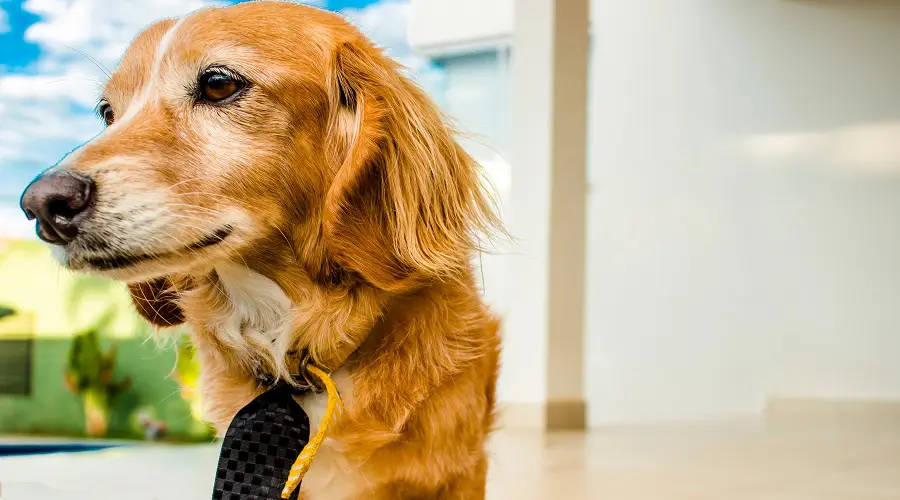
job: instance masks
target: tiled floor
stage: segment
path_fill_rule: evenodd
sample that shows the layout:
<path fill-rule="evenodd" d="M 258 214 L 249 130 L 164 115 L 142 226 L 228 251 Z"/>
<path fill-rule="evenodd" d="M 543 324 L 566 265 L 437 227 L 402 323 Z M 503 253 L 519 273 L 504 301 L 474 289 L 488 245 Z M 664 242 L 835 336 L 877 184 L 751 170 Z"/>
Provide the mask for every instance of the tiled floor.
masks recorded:
<path fill-rule="evenodd" d="M 627 500 L 900 500 L 900 434 L 821 431 L 766 432 L 752 427 L 716 427 L 619 429 L 582 434 L 543 435 L 506 432 L 498 435 L 492 444 L 493 458 L 489 497 L 493 500 L 582 499 Z M 83 454 L 0 458 L 0 497 L 4 500 L 207 500 L 217 451 L 214 446 L 142 446 Z"/>

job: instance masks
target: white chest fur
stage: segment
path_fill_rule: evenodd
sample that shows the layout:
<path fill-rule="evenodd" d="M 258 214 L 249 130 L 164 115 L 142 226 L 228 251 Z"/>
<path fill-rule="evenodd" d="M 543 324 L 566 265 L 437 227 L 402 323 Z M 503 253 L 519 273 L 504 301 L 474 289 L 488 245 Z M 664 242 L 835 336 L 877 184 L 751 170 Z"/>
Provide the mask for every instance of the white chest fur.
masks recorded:
<path fill-rule="evenodd" d="M 216 333 L 216 337 L 227 347 L 234 350 L 237 357 L 251 364 L 262 364 L 274 368 L 278 375 L 286 375 L 288 371 L 285 361 L 292 342 L 291 301 L 275 282 L 243 266 L 231 264 L 217 267 L 216 271 L 219 278 L 217 289 L 223 296 L 219 314 L 215 315 L 214 324 L 207 326 Z"/>
<path fill-rule="evenodd" d="M 223 307 L 223 313 L 210 328 L 220 340 L 252 363 L 262 362 L 277 367 L 282 374 L 289 373 L 290 369 L 285 363 L 288 351 L 293 344 L 292 303 L 275 282 L 243 266 L 229 265 L 216 268 L 220 283 L 229 303 Z M 363 485 L 359 472 L 350 467 L 347 460 L 337 449 L 333 440 L 326 438 L 302 484 L 301 490 L 309 500 L 340 500 L 358 498 Z M 327 394 L 308 393 L 295 398 L 310 418 L 311 436 L 316 433 L 324 416 L 327 403 Z M 347 369 L 339 369 L 332 375 L 346 409 L 353 406 L 353 386 L 352 375 Z"/>

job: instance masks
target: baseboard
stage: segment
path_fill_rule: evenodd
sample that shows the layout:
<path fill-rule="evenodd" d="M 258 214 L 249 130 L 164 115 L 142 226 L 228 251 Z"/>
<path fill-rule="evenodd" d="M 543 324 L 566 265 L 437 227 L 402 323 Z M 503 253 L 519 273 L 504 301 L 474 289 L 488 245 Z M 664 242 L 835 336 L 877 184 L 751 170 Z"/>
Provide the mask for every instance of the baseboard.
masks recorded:
<path fill-rule="evenodd" d="M 586 403 L 582 400 L 556 400 L 547 402 L 546 411 L 546 429 L 551 431 L 570 430 L 580 431 L 586 429 L 587 425 L 587 410 Z"/>
<path fill-rule="evenodd" d="M 532 430 L 551 431 L 574 430 L 585 430 L 587 426 L 587 408 L 584 400 L 555 400 L 557 401 L 520 403 L 514 402 L 507 402 L 498 404 L 498 425 L 503 428 L 517 430 Z"/>
<path fill-rule="evenodd" d="M 772 397 L 767 402 L 765 413 L 766 424 L 771 427 L 807 427 L 816 426 L 885 430 L 885 429 L 900 430 L 900 400 L 851 400 L 783 397 Z"/>

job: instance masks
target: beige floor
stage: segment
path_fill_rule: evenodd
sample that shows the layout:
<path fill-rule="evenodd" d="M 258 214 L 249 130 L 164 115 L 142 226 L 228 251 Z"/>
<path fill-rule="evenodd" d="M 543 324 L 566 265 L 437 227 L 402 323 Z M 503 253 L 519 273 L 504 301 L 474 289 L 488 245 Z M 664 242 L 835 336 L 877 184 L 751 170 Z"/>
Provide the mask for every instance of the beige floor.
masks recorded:
<path fill-rule="evenodd" d="M 589 434 L 556 434 L 545 436 L 532 433 L 502 432 L 492 443 L 492 463 L 489 497 L 493 500 L 570 499 L 649 500 L 900 500 L 900 434 L 881 432 L 789 431 L 767 432 L 751 427 L 712 427 L 597 430 Z M 188 447 L 144 446 L 98 453 L 0 459 L 1 500 L 114 500 L 197 500 L 209 498 L 210 472 L 218 452 L 214 446 Z"/>
<path fill-rule="evenodd" d="M 490 497 L 494 499 L 715 500 L 900 500 L 900 434 L 826 431 L 764 431 L 750 427 L 724 427 L 611 430 L 594 432 L 588 435 L 565 434 L 542 437 L 531 435 L 502 435 L 497 442 Z"/>

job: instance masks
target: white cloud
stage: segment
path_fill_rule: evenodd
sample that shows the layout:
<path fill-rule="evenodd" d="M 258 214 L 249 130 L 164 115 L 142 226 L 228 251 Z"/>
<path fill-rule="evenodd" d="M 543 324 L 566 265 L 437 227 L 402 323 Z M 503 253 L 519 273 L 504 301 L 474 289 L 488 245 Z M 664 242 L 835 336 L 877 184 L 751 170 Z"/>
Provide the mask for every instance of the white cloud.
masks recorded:
<path fill-rule="evenodd" d="M 408 41 L 407 32 L 409 13 L 409 1 L 393 0 L 384 0 L 360 9 L 352 8 L 345 9 L 340 12 L 360 28 L 363 32 L 378 44 L 386 49 L 392 54 L 399 51 L 398 55 L 405 55 L 411 52 Z"/>
<path fill-rule="evenodd" d="M 100 82 L 95 75 L 76 66 L 64 73 L 57 75 L 31 75 L 13 74 L 0 78 L 0 93 L 7 104 L 16 101 L 47 101 L 64 100 L 84 106 L 89 107 L 93 106 L 97 100 L 95 94 L 98 90 Z"/>
<path fill-rule="evenodd" d="M 5 9 L 0 5 L 0 34 L 6 33 L 10 31 L 9 16 Z"/>
<path fill-rule="evenodd" d="M 25 40 L 41 45 L 52 56 L 72 56 L 70 47 L 83 51 L 110 67 L 119 58 L 135 35 L 152 20 L 183 15 L 206 6 L 223 3 L 218 1 L 198 0 L 132 0 L 126 1 L 104 0 L 26 0 L 23 9 L 42 17 L 41 21 L 29 27 L 25 34 Z"/>

